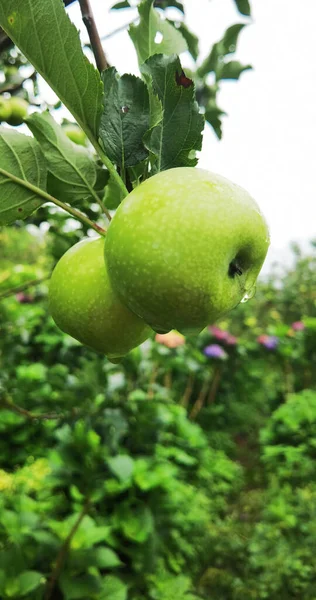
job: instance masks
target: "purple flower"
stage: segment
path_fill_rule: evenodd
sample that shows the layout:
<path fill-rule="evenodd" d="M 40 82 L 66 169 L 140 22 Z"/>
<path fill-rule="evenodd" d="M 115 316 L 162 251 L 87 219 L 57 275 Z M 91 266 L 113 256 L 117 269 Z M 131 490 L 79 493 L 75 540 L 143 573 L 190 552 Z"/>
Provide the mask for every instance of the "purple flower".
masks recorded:
<path fill-rule="evenodd" d="M 291 328 L 295 331 L 301 331 L 305 329 L 305 324 L 301 321 L 295 321 L 297 322 L 293 322 Z"/>
<path fill-rule="evenodd" d="M 257 338 L 258 342 L 266 348 L 270 350 L 274 350 L 277 348 L 279 341 L 278 337 L 274 336 L 270 336 L 265 334 L 261 335 Z"/>
<path fill-rule="evenodd" d="M 210 345 L 205 347 L 203 351 L 206 356 L 210 358 L 214 358 L 224 360 L 227 358 L 227 354 L 223 348 L 220 345 L 216 344 L 212 344 Z"/>

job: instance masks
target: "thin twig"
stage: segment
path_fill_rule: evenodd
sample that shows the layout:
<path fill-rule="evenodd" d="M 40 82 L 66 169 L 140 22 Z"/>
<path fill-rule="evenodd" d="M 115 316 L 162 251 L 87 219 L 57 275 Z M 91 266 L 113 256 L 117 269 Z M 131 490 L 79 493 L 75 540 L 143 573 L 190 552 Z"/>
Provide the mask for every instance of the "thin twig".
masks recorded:
<path fill-rule="evenodd" d="M 15 183 L 30 190 L 35 194 L 40 197 L 46 202 L 51 202 L 57 206 L 61 208 L 70 214 L 76 219 L 87 225 L 92 228 L 100 234 L 104 236 L 106 232 L 106 230 L 90 220 L 85 214 L 75 209 L 52 196 L 43 190 L 35 186 L 26 180 L 20 178 L 5 170 L 0 167 L 0 174 L 10 179 Z"/>
<path fill-rule="evenodd" d="M 0 300 L 11 296 L 24 291 L 29 288 L 32 287 L 36 286 L 50 278 L 50 275 L 48 275 L 44 277 L 43 278 L 31 280 L 25 283 L 15 287 L 7 290 L 2 293 L 0 293 Z"/>
<path fill-rule="evenodd" d="M 159 371 L 158 366 L 157 364 L 154 364 L 152 370 L 151 376 L 148 385 L 148 398 L 151 399 L 154 397 L 154 386 L 158 376 Z"/>
<path fill-rule="evenodd" d="M 139 22 L 139 16 L 136 17 L 136 18 L 121 26 L 115 29 L 109 33 L 101 37 L 101 40 L 104 41 L 109 39 L 119 33 L 127 29 L 131 24 L 135 24 L 138 20 Z"/>
<path fill-rule="evenodd" d="M 66 539 L 61 547 L 56 559 L 56 563 L 49 580 L 44 598 L 44 600 L 50 600 L 53 596 L 54 589 L 60 574 L 64 565 L 65 560 L 67 556 L 72 539 L 77 531 L 84 517 L 88 511 L 90 504 L 90 500 L 87 498 L 81 511 Z"/>
<path fill-rule="evenodd" d="M 80 7 L 82 15 L 82 19 L 87 30 L 98 70 L 101 72 L 109 67 L 102 45 L 98 32 L 94 18 L 92 9 L 90 4 L 90 0 L 79 0 Z"/>
<path fill-rule="evenodd" d="M 172 372 L 169 370 L 165 373 L 164 378 L 164 387 L 168 389 L 171 389 L 172 387 Z"/>
<path fill-rule="evenodd" d="M 6 409 L 25 417 L 30 420 L 34 421 L 45 420 L 54 420 L 63 417 L 63 415 L 55 413 L 42 414 L 38 415 L 31 412 L 13 403 L 11 399 L 7 397 L 2 397 L 0 400 L 0 409 Z"/>
<path fill-rule="evenodd" d="M 190 411 L 189 418 L 190 420 L 194 420 L 204 405 L 206 397 L 209 384 L 209 379 L 206 379 L 203 384 L 198 397 L 192 408 L 191 413 Z"/>
<path fill-rule="evenodd" d="M 288 396 L 288 395 L 293 393 L 294 391 L 293 379 L 294 379 L 293 375 L 293 371 L 289 361 L 286 358 L 284 361 L 284 381 L 285 395 Z"/>
<path fill-rule="evenodd" d="M 98 197 L 97 196 L 97 201 L 101 209 L 106 216 L 109 222 L 113 219 L 112 218 L 111 215 L 109 211 L 104 204 L 102 200 Z"/>
<path fill-rule="evenodd" d="M 191 373 L 188 378 L 186 387 L 183 395 L 180 401 L 180 405 L 186 408 L 188 407 L 192 393 L 195 381 L 195 374 Z"/>
<path fill-rule="evenodd" d="M 222 369 L 221 367 L 217 367 L 214 375 L 213 380 L 211 385 L 207 403 L 210 405 L 211 404 L 215 401 L 220 382 L 221 381 Z"/>

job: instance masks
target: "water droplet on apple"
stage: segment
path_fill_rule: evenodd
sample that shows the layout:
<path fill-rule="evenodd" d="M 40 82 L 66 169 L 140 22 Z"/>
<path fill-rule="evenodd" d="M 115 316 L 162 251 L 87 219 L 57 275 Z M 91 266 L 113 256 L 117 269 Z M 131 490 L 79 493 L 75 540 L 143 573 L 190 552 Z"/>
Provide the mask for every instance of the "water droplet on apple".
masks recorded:
<path fill-rule="evenodd" d="M 241 303 L 245 303 L 249 300 L 252 299 L 255 294 L 256 290 L 256 286 L 255 285 L 247 291 L 241 301 Z"/>

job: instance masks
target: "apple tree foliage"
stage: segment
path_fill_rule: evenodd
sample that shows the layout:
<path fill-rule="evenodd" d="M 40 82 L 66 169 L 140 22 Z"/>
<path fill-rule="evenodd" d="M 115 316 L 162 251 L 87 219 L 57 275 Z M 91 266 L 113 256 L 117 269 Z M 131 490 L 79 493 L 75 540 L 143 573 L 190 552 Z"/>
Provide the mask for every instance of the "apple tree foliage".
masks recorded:
<path fill-rule="evenodd" d="M 217 105 L 216 96 L 221 79 L 229 78 L 236 79 L 246 67 L 230 60 L 245 22 L 235 25 L 227 30 L 222 39 L 213 46 L 208 57 L 201 63 L 198 51 L 198 40 L 183 21 L 183 6 L 178 2 L 179 20 L 174 22 L 164 18 L 156 6 L 163 10 L 174 3 L 144 1 L 139 4 L 139 23 L 130 25 L 129 33 L 136 50 L 142 77 L 118 74 L 113 66 L 100 75 L 84 55 L 77 32 L 59 1 L 48 2 L 42 15 L 41 3 L 34 0 L 30 5 L 22 2 L 1 2 L 0 7 L 0 24 L 34 68 L 35 72 L 43 76 L 86 134 L 98 156 L 98 165 L 88 149 L 75 148 L 71 151 L 61 129 L 48 114 L 38 113 L 26 121 L 34 137 L 34 149 L 28 148 L 29 140 L 15 131 L 11 133 L 10 146 L 12 157 L 20 156 L 20 167 L 5 162 L 1 167 L 0 177 L 4 184 L 0 210 L 2 225 L 30 216 L 36 207 L 48 200 L 45 193 L 71 204 L 79 204 L 84 195 L 90 202 L 106 196 L 113 208 L 115 192 L 118 203 L 135 182 L 145 178 L 150 164 L 152 173 L 167 168 L 197 164 L 196 153 L 201 149 L 204 116 L 220 135 L 220 110 Z M 184 73 L 179 59 L 176 55 L 189 51 L 196 68 L 188 77 Z M 35 159 L 41 166 L 44 182 L 28 178 L 27 170 L 34 171 Z M 14 90 L 19 74 L 15 73 L 12 80 L 7 66 L 8 79 L 3 86 L 4 91 Z M 12 193 L 18 187 L 19 201 L 12 206 Z M 206 82 L 211 73 L 216 82 L 211 86 Z M 116 9 L 129 7 L 127 2 L 112 7 Z M 154 40 L 159 32 L 163 40 L 158 44 Z M 245 14 L 244 10 L 238 5 L 239 10 Z"/>

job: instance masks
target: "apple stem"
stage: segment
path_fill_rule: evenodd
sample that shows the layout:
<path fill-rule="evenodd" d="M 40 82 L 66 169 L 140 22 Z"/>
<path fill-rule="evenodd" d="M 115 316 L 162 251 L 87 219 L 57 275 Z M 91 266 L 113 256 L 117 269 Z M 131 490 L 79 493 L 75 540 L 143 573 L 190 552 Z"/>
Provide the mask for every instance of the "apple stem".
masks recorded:
<path fill-rule="evenodd" d="M 76 219 L 93 229 L 100 235 L 106 236 L 106 230 L 95 223 L 88 218 L 85 214 L 80 211 L 61 201 L 52 196 L 45 191 L 37 187 L 26 180 L 20 178 L 5 170 L 0 167 L 0 173 L 18 185 L 27 189 L 28 189 L 38 196 L 42 198 L 46 202 L 51 202 L 57 206 L 61 208 L 70 214 Z"/>

